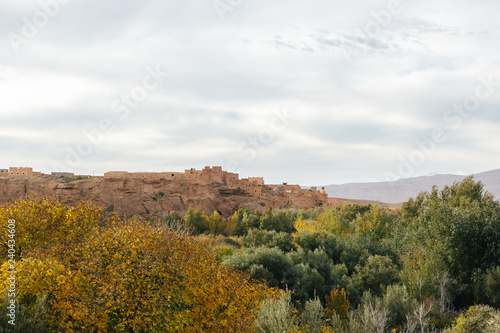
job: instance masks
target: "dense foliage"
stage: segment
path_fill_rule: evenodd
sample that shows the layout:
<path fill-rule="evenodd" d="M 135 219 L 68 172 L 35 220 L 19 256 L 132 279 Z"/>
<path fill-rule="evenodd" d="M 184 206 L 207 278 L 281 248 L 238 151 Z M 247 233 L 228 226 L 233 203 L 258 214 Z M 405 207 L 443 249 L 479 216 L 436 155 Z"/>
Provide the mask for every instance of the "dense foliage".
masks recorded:
<path fill-rule="evenodd" d="M 273 286 L 289 290 L 293 311 L 305 311 L 305 306 L 318 295 L 324 310 L 323 325 L 347 332 L 385 332 L 393 329 L 409 332 L 438 330 L 455 325 L 453 330 L 458 332 L 475 310 L 469 310 L 468 315 L 456 316 L 463 310 L 475 304 L 483 304 L 499 308 L 500 294 L 500 204 L 483 190 L 482 184 L 468 178 L 461 182 L 440 190 L 435 188 L 405 203 L 401 211 L 390 211 L 379 206 L 346 205 L 322 210 L 309 217 L 297 214 L 292 233 L 293 241 L 286 234 L 268 231 L 255 223 L 242 239 L 243 248 L 225 257 L 224 264 L 249 272 L 254 279 L 263 279 Z M 339 290 L 345 290 L 350 309 L 348 315 L 342 311 L 332 311 L 332 297 L 338 299 Z M 494 319 L 497 312 L 491 312 Z"/>
<path fill-rule="evenodd" d="M 18 292 L 17 296 L 19 317 L 16 329 L 23 325 L 22 332 L 77 332 L 246 332 L 252 326 L 262 300 L 275 293 L 264 284 L 250 281 L 246 274 L 220 266 L 204 245 L 187 235 L 164 228 L 154 227 L 142 220 L 124 220 L 114 217 L 103 219 L 101 209 L 85 204 L 68 209 L 56 202 L 27 200 L 16 202 L 0 209 L 2 258 L 7 258 L 6 222 L 10 219 L 15 220 L 19 256 L 16 263 Z M 8 260 L 4 260 L 0 277 L 0 286 L 3 295 L 7 289 Z M 13 329 L 6 322 L 7 318 L 4 314 L 0 319 L 2 329 Z M 40 319 L 35 323 L 28 321 L 32 316 Z M 6 308 L 7 297 L 3 298 L 2 310 Z"/>
<path fill-rule="evenodd" d="M 392 211 L 377 205 L 362 206 L 350 204 L 320 209 L 251 211 L 243 208 L 225 219 L 217 212 L 207 214 L 190 208 L 182 218 L 172 213 L 163 219 L 125 220 L 112 216 L 105 218 L 101 209 L 85 204 L 70 208 L 48 201 L 19 201 L 0 209 L 1 245 L 7 259 L 7 219 L 16 219 L 17 223 L 18 316 L 24 332 L 65 331 L 140 332 L 382 332 L 498 332 L 500 319 L 500 204 L 484 191 L 481 183 L 469 178 L 441 190 L 434 188 L 406 202 L 401 210 Z M 0 285 L 5 290 L 7 265 L 4 260 Z M 4 314 L 0 313 L 0 328 L 7 327 Z"/>

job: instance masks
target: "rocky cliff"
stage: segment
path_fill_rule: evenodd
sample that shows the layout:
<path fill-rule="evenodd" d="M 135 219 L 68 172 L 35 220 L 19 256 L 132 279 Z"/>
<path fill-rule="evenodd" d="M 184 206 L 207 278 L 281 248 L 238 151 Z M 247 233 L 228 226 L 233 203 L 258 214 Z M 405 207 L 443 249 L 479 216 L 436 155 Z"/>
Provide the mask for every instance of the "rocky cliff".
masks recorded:
<path fill-rule="evenodd" d="M 223 216 L 227 217 L 240 208 L 257 209 L 261 210 L 269 208 L 307 208 L 305 207 L 293 207 L 282 193 L 271 190 L 264 190 L 262 195 L 254 196 L 243 190 L 229 188 L 223 183 L 213 183 L 206 185 L 196 184 L 186 181 L 159 179 L 154 180 L 122 178 L 108 178 L 90 179 L 66 182 L 52 177 L 11 178 L 5 177 L 0 179 L 0 204 L 28 197 L 38 199 L 42 198 L 57 199 L 67 205 L 74 205 L 82 201 L 87 201 L 97 205 L 105 207 L 108 212 L 114 212 L 128 216 L 157 216 L 162 217 L 174 212 L 182 216 L 187 209 L 191 207 L 209 213 L 218 210 Z"/>

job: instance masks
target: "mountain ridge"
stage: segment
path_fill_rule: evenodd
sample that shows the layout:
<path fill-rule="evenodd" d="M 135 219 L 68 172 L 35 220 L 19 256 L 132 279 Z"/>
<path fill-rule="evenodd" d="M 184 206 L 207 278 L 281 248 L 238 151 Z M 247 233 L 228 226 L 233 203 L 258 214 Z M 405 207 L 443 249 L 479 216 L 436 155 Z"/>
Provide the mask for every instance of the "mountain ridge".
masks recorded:
<path fill-rule="evenodd" d="M 402 178 L 395 181 L 377 182 L 367 182 L 324 185 L 325 189 L 329 197 L 333 197 L 360 200 L 370 200 L 388 203 L 399 203 L 407 201 L 410 197 L 415 197 L 421 192 L 431 190 L 432 186 L 436 186 L 441 189 L 445 186 L 451 185 L 456 181 L 461 181 L 470 175 L 439 174 L 430 176 L 421 176 L 409 178 Z M 483 183 L 485 190 L 492 194 L 496 200 L 500 200 L 500 168 L 479 173 L 473 174 L 475 180 Z"/>

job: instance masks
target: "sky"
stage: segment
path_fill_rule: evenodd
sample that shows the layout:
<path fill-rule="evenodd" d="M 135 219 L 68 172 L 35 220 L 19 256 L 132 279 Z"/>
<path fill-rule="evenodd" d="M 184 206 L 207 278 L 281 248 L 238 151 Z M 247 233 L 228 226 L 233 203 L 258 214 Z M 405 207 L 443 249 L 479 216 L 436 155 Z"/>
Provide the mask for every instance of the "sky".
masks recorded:
<path fill-rule="evenodd" d="M 62 171 L 100 175 L 107 171 L 174 171 L 218 165 L 243 177 L 263 176 L 267 184 L 285 182 L 306 185 L 319 185 L 388 180 L 438 173 L 470 174 L 500 168 L 500 1 L 361 0 L 357 1 L 313 0 L 140 0 L 0 0 L 0 168 L 28 165 L 41 172 Z"/>

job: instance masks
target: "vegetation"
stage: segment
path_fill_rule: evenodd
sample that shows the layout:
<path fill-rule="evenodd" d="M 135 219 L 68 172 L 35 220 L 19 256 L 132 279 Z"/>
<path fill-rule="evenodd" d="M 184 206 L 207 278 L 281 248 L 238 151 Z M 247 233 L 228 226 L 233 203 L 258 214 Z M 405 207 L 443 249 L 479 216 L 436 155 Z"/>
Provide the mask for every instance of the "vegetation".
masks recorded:
<path fill-rule="evenodd" d="M 7 258 L 7 221 L 13 218 L 16 222 L 17 275 L 19 314 L 17 325 L 23 327 L 23 332 L 70 332 L 75 331 L 100 332 L 246 332 L 252 327 L 262 301 L 275 293 L 263 283 L 250 281 L 245 273 L 220 266 L 204 245 L 188 235 L 168 229 L 156 227 L 139 220 L 123 220 L 114 216 L 104 219 L 101 209 L 85 204 L 68 209 L 56 202 L 27 200 L 13 203 L 0 209 L 2 258 Z M 0 287 L 4 296 L 8 288 L 7 281 L 8 262 L 4 260 L 0 277 Z M 0 323 L 4 330 L 12 328 L 6 323 L 6 316 L 2 316 Z M 7 298 L 3 297 L 2 309 L 6 309 Z M 35 322 L 29 318 L 39 318 Z"/>
<path fill-rule="evenodd" d="M 19 322 L 26 332 L 92 331 L 113 332 L 384 332 L 498 332 L 500 318 L 500 204 L 484 191 L 481 183 L 469 178 L 441 190 L 434 188 L 405 203 L 400 211 L 390 211 L 379 206 L 342 205 L 338 207 L 304 210 L 266 210 L 262 212 L 242 209 L 225 219 L 217 211 L 210 214 L 191 209 L 182 218 L 174 214 L 161 219 L 135 220 L 103 215 L 102 210 L 86 203 L 68 209 L 56 202 L 27 200 L 13 203 L 0 209 L 1 245 L 7 259 L 7 221 L 14 218 L 17 223 L 16 246 L 19 290 L 17 310 Z M 2 267 L 0 287 L 6 290 L 6 258 Z M 1 313 L 0 328 L 10 329 Z M 8 300 L 4 295 L 2 312 Z"/>
<path fill-rule="evenodd" d="M 410 332 L 438 331 L 447 328 L 457 333 L 473 315 L 473 304 L 485 304 L 493 321 L 497 313 L 490 309 L 499 308 L 500 287 L 500 206 L 483 188 L 481 183 L 468 178 L 440 191 L 436 188 L 405 203 L 401 211 L 391 212 L 379 206 L 345 205 L 316 212 L 310 216 L 295 214 L 294 231 L 288 232 L 293 238 L 292 242 L 282 234 L 272 231 L 267 231 L 255 222 L 242 238 L 243 248 L 224 258 L 224 264 L 250 273 L 254 279 L 263 279 L 272 286 L 291 290 L 292 311 L 305 311 L 305 305 L 318 295 L 325 310 L 323 325 L 342 332 L 387 332 L 392 330 Z M 344 296 L 348 312 L 336 308 Z M 457 315 L 469 307 L 467 314 Z"/>

